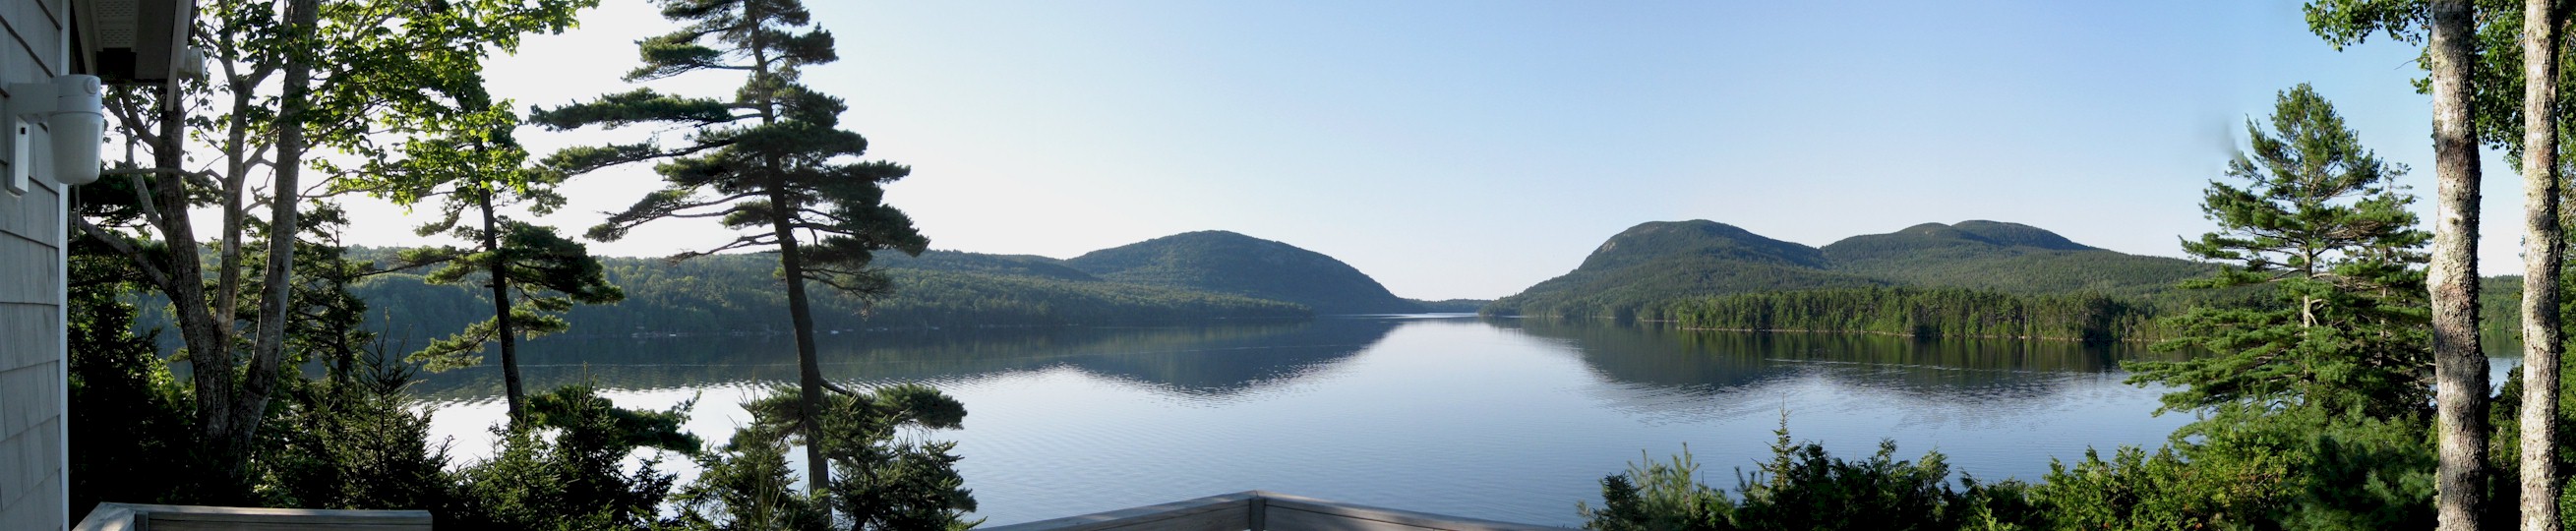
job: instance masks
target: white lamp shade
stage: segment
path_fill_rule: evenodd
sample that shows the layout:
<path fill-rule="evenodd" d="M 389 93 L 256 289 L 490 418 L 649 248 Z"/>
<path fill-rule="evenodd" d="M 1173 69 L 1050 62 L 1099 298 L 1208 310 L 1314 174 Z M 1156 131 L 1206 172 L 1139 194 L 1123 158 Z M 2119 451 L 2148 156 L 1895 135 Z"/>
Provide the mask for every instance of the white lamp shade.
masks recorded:
<path fill-rule="evenodd" d="M 98 77 L 83 75 L 67 75 L 55 78 L 55 108 L 46 119 L 49 132 L 54 180 L 65 185 L 81 185 L 96 181 L 100 176 L 101 147 L 105 123 L 102 102 L 103 91 Z"/>

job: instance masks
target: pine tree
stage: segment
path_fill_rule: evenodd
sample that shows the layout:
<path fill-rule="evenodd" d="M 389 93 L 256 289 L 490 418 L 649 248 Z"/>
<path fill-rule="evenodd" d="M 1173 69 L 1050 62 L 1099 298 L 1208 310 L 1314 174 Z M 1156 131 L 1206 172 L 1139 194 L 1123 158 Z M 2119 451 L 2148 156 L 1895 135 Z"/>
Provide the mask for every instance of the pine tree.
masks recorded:
<path fill-rule="evenodd" d="M 531 338 L 565 331 L 570 325 L 559 316 L 575 303 L 602 304 L 623 300 L 623 291 L 605 280 L 605 268 L 581 243 L 559 236 L 553 228 L 491 216 L 487 207 L 484 227 L 456 226 L 450 230 L 479 242 L 477 248 L 425 247 L 403 250 L 399 264 L 445 264 L 424 277 L 430 282 L 453 283 L 480 281 L 494 293 L 495 315 L 412 353 L 408 359 L 433 371 L 473 365 L 480 361 L 471 355 L 496 342 L 502 347 L 503 365 L 512 421 L 524 421 L 524 395 L 512 346 L 517 338 Z M 489 205 L 489 200 L 468 201 L 468 205 Z"/>
<path fill-rule="evenodd" d="M 2135 364 L 2133 381 L 2169 383 L 2184 388 L 2164 397 L 2168 410 L 2247 406 L 2263 409 L 2304 406 L 2383 417 L 2421 414 L 2428 398 L 2423 272 L 2412 267 L 2426 260 L 2421 248 L 2429 238 L 2406 207 L 2413 199 L 2391 183 L 2405 169 L 2383 162 L 2366 149 L 2325 99 L 2305 84 L 2280 93 L 2269 132 L 2249 120 L 2250 150 L 2231 161 L 2225 175 L 2242 184 L 2213 181 L 2204 196 L 2203 212 L 2222 229 L 2182 243 L 2191 256 L 2223 264 L 2218 273 L 2186 283 L 2187 287 L 2217 289 L 2267 285 L 2279 303 L 2196 308 L 2176 319 L 2182 337 L 2159 345 L 2167 349 L 2196 344 L 2216 354 L 2184 361 Z"/>
<path fill-rule="evenodd" d="M 436 372 L 480 363 L 473 354 L 495 344 L 500 355 L 509 417 L 514 425 L 525 420 L 525 392 L 517 361 L 517 340 L 565 331 L 569 325 L 558 316 L 574 303 L 601 304 L 623 300 L 623 292 L 606 281 L 602 264 L 581 244 L 558 235 L 554 228 L 507 219 L 497 209 L 518 204 L 541 216 L 561 207 L 565 199 L 555 191 L 567 175 L 527 166 L 528 153 L 512 133 L 521 121 L 506 102 L 494 103 L 479 73 L 438 90 L 447 97 L 422 105 L 441 105 L 448 120 L 411 124 L 420 135 L 392 147 L 369 145 L 364 171 L 334 184 L 344 189 L 361 190 L 407 207 L 432 198 L 443 198 L 440 218 L 416 229 L 423 236 L 445 233 L 476 243 L 470 248 L 438 246 L 407 249 L 388 268 L 407 268 L 446 264 L 426 277 L 429 281 L 456 284 L 481 281 L 492 305 L 491 316 L 409 355 L 408 360 Z"/>
<path fill-rule="evenodd" d="M 838 128 L 838 116 L 846 107 L 839 98 L 816 92 L 797 82 L 802 68 L 837 61 L 832 34 L 811 26 L 810 15 L 798 0 L 669 0 L 663 3 L 665 17 L 687 23 L 681 30 L 639 42 L 643 65 L 627 74 L 627 81 L 648 81 L 701 71 L 744 72 L 744 84 L 728 98 L 676 96 L 645 88 L 535 112 L 535 121 L 557 130 L 651 124 L 691 131 L 684 144 L 669 146 L 649 142 L 566 149 L 547 159 L 547 166 L 570 175 L 633 162 L 654 161 L 667 184 L 588 232 L 593 239 L 616 240 L 643 223 L 672 218 L 715 218 L 744 234 L 727 243 L 671 257 L 676 260 L 737 249 L 768 248 L 777 250 L 797 346 L 803 411 L 822 411 L 825 382 L 820 372 L 806 287 L 808 281 L 863 295 L 884 293 L 891 288 L 883 276 L 867 268 L 875 251 L 894 250 L 917 256 L 928 244 L 901 211 L 883 203 L 883 185 L 908 175 L 909 167 L 884 161 L 857 161 L 868 146 L 863 136 Z M 808 488 L 818 493 L 831 476 L 815 418 L 806 418 L 800 427 L 807 441 Z"/>

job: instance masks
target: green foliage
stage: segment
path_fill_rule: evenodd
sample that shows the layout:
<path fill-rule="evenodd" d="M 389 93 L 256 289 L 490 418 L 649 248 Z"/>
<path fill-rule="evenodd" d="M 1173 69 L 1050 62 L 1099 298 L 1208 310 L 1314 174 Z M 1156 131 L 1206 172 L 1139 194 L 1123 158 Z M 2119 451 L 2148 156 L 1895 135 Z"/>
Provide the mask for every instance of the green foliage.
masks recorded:
<path fill-rule="evenodd" d="M 286 322 L 282 366 L 297 366 L 307 363 L 321 363 L 334 370 L 352 370 L 379 338 L 375 330 L 362 326 L 369 306 L 347 288 L 375 271 L 370 264 L 346 259 L 346 248 L 340 244 L 338 230 L 346 225 L 345 213 L 333 204 L 314 204 L 305 214 L 305 232 L 295 240 L 290 266 L 288 307 L 296 309 L 295 317 Z M 246 297 L 234 312 L 246 319 L 258 313 L 253 301 Z M 280 389 L 293 389 L 295 377 L 281 377 Z M 256 276 L 247 284 L 253 293 L 265 289 Z M 263 260 L 265 253 L 252 252 L 253 264 Z"/>
<path fill-rule="evenodd" d="M 2422 247 L 2430 238 L 2406 207 L 2413 199 L 2391 182 L 2404 168 L 2384 164 L 2365 148 L 2328 103 L 2305 84 L 2281 93 L 2268 132 L 2248 121 L 2251 150 L 2232 160 L 2226 174 L 2243 185 L 2211 182 L 2202 210 L 2222 228 L 2184 246 L 2192 255 L 2223 264 L 2217 274 L 2186 284 L 2198 288 L 2263 287 L 2277 297 L 2277 304 L 2195 308 L 2174 320 L 2183 335 L 2160 347 L 2201 346 L 2217 355 L 2186 361 L 2135 364 L 2133 382 L 2164 382 L 2185 388 L 2164 397 L 2167 409 L 2194 409 L 2237 403 L 2274 407 L 2311 404 L 2337 411 L 2352 409 L 2383 417 L 2413 415 L 2425 411 L 2430 399 L 2425 297 Z"/>
<path fill-rule="evenodd" d="M 2520 428 L 2525 389 L 2522 369 L 2518 367 L 2509 373 L 2496 394 L 2490 399 L 2488 421 L 2493 430 L 2490 440 L 2490 463 L 2494 484 L 2507 487 L 2497 490 L 2495 504 L 2507 509 L 2518 507 L 2519 489 L 2509 488 L 2519 483 Z M 2561 386 L 2556 396 L 2560 403 L 2556 444 L 2560 449 L 2554 460 L 2560 482 L 2561 523 L 2576 522 L 2576 491 L 2569 490 L 2576 487 L 2576 453 L 2565 449 L 2576 448 L 2576 413 L 2567 406 L 2576 405 L 2576 387 Z M 2576 360 L 2562 356 L 2559 360 L 2561 373 L 2576 368 Z M 2562 299 L 2562 314 L 2576 314 L 2576 300 Z M 2576 284 L 2576 277 L 2561 276 L 2562 283 Z M 2517 327 L 2508 331 L 2514 340 L 2520 340 Z M 2562 320 L 2562 326 L 2576 327 L 2576 320 Z M 2497 518 L 2519 518 L 2517 512 Z M 2576 288 L 2572 284 L 2561 289 Z"/>
<path fill-rule="evenodd" d="M 412 378 L 411 368 L 390 360 L 381 344 L 366 349 L 366 357 L 350 371 L 337 371 L 327 380 L 306 383 L 288 392 L 283 408 L 271 421 L 294 428 L 267 430 L 254 467 L 260 499 L 265 506 L 342 509 L 416 509 L 449 507 L 452 494 L 445 468 L 448 462 L 445 444 L 430 445 L 429 417 L 405 391 Z"/>
<path fill-rule="evenodd" d="M 2472 0 L 2476 28 L 2472 44 L 2478 51 L 2470 65 L 2470 128 L 2480 142 L 2505 151 L 2509 160 L 2517 161 L 2524 150 L 2524 103 L 2526 75 L 2523 62 L 2522 32 L 2524 6 L 2522 0 Z M 2338 49 L 2365 42 L 2370 36 L 2379 35 L 2404 43 L 2422 44 L 2428 36 L 2428 12 L 2425 0 L 2312 0 L 2304 6 L 2311 31 Z M 2576 60 L 2576 51 L 2561 45 L 2557 101 L 2576 101 L 2576 70 L 2565 65 Z M 2431 94 L 2429 79 L 2419 78 L 2412 82 L 2419 94 Z M 2429 62 L 2417 61 L 2418 67 L 2429 68 Z M 2563 144 L 2555 148 L 2563 152 L 2569 148 Z"/>
<path fill-rule="evenodd" d="M 1817 443 L 1792 443 L 1783 418 L 1783 427 L 1776 431 L 1772 459 L 1752 474 L 1738 473 L 1737 499 L 1706 485 L 1687 450 L 1665 463 L 1632 464 L 1628 473 L 1603 478 L 1604 508 L 1578 507 L 1588 529 L 1607 531 L 1790 530 L 1883 530 L 2021 529 L 2040 518 L 2024 492 L 2030 488 L 2014 480 L 1986 485 L 1963 473 L 1957 487 L 1948 484 L 1949 470 L 1942 453 L 1930 451 L 1918 461 L 1895 460 L 1895 443 L 1883 440 L 1875 454 L 1863 461 L 1835 459 Z"/>
<path fill-rule="evenodd" d="M 197 493 L 213 488 L 194 481 L 205 476 L 202 463 L 188 456 L 193 431 L 186 388 L 174 379 L 153 345 L 153 337 L 134 332 L 135 306 L 120 297 L 132 285 L 120 277 L 127 265 L 122 258 L 97 253 L 103 250 L 77 246 L 70 264 L 68 359 L 69 508 L 78 516 L 100 501 L 139 503 L 195 503 Z M 168 481 L 130 481 L 138 477 L 160 477 Z"/>
<path fill-rule="evenodd" d="M 495 118 L 462 100 L 481 93 L 483 59 L 494 52 L 512 53 L 526 34 L 559 32 L 572 26 L 575 12 L 597 4 L 597 0 L 494 1 L 422 4 L 407 0 L 333 0 L 316 2 L 316 26 L 308 34 L 292 28 L 288 3 L 235 0 L 208 1 L 199 9 L 209 28 L 201 33 L 218 62 L 216 82 L 191 89 L 236 91 L 246 104 L 197 124 L 208 129 L 238 120 L 264 128 L 281 114 L 282 101 L 272 94 L 251 94 L 280 72 L 282 59 L 293 57 L 317 66 L 309 102 L 300 108 L 310 141 L 375 161 L 392 152 L 381 133 L 407 133 L 393 138 L 412 138 L 478 128 Z M 345 170 L 325 160 L 310 160 L 327 173 L 365 183 L 383 175 Z M 222 131 L 212 131 L 210 138 L 224 138 Z M 255 133 L 274 136 L 273 129 Z"/>
<path fill-rule="evenodd" d="M 1676 301 L 1640 316 L 1668 321 L 1685 328 L 1740 330 L 1860 332 L 1900 335 L 1923 338 L 1960 337 L 2037 338 L 2099 342 L 2161 339 L 2167 332 L 2156 323 L 2157 307 L 2097 294 L 2026 296 L 1962 289 L 1872 288 L 1753 293 Z"/>
<path fill-rule="evenodd" d="M 604 241 L 620 239 L 640 224 L 671 218 L 714 218 L 745 233 L 731 242 L 673 257 L 688 258 L 734 249 L 768 247 L 780 248 L 785 274 L 865 296 L 885 292 L 885 278 L 869 267 L 876 251 L 923 252 L 928 242 L 901 211 L 884 203 L 884 185 L 908 176 L 909 167 L 884 161 L 858 161 L 869 145 L 862 136 L 839 128 L 838 118 L 847 107 L 840 98 L 814 91 L 798 82 L 802 68 L 837 61 L 831 33 L 812 27 L 808 11 L 795 0 L 669 0 L 663 15 L 686 25 L 678 31 L 638 41 L 643 65 L 627 75 L 627 81 L 642 81 L 707 70 L 744 72 L 744 84 L 727 99 L 673 96 L 645 88 L 534 112 L 533 121 L 556 130 L 652 125 L 688 131 L 685 145 L 634 144 L 573 148 L 552 154 L 543 164 L 553 172 L 576 174 L 633 162 L 654 161 L 666 184 L 589 231 L 588 236 Z"/>
<path fill-rule="evenodd" d="M 2177 442 L 2151 453 L 2136 447 L 2121 447 L 2109 461 L 2092 452 L 2072 466 L 2054 462 L 2045 482 L 2032 488 L 2031 496 L 2059 529 L 2152 529 L 2241 528 L 2360 529 L 2419 528 L 2431 525 L 2433 449 L 2424 423 L 2415 419 L 2378 419 L 2305 407 L 2277 413 L 2233 407 L 2220 414 L 2223 419 L 2198 423 L 2193 430 L 2177 434 Z"/>
<path fill-rule="evenodd" d="M 398 253 L 398 263 L 406 265 L 444 264 L 420 278 L 433 283 L 488 286 L 494 276 L 491 265 L 498 264 L 512 291 L 512 333 L 521 338 L 533 338 L 564 331 L 570 324 L 558 316 L 576 303 L 598 305 L 624 300 L 624 291 L 607 281 L 604 265 L 589 254 L 585 245 L 558 236 L 553 228 L 507 220 L 501 224 L 497 249 L 465 250 L 452 247 L 427 247 L 408 249 Z M 466 326 L 462 332 L 431 342 L 408 358 L 434 372 L 475 364 L 480 359 L 472 355 L 503 335 L 497 316 Z M 478 238 L 480 230 L 458 228 Z"/>
<path fill-rule="evenodd" d="M 1885 441 L 1868 460 L 1838 460 L 1814 443 L 1792 443 L 1785 429 L 1774 433 L 1773 458 L 1751 474 L 1740 473 L 1734 495 L 1708 486 L 1687 450 L 1666 462 L 1649 462 L 1603 480 L 1604 507 L 1579 507 L 1588 529 L 1625 531 L 1763 529 L 2052 529 L 2075 530 L 2262 529 L 2417 529 L 2431 524 L 2433 447 L 2421 421 L 2377 419 L 2311 408 L 2274 412 L 2238 408 L 2225 412 L 2233 421 L 2199 423 L 2208 429 L 2178 433 L 2176 443 L 2154 451 L 2122 446 L 2109 460 L 2092 451 L 2072 465 L 2055 461 L 2043 483 L 1981 483 L 1963 474 L 1955 487 L 1947 482 L 1949 471 L 1938 451 L 1912 462 L 1894 460 L 1895 444 Z"/>
<path fill-rule="evenodd" d="M 809 439 L 797 430 L 806 413 L 797 390 L 784 387 L 745 405 L 754 415 L 753 423 L 737 431 L 729 445 L 700 459 L 707 472 L 681 493 L 682 520 L 694 529 L 822 529 L 821 510 L 814 499 L 800 499 L 787 493 L 792 477 L 783 453 L 788 445 L 821 443 L 835 473 L 819 501 L 838 519 L 837 528 L 884 530 L 964 529 L 978 522 L 961 519 L 976 504 L 954 467 L 953 443 L 920 441 L 903 435 L 906 431 L 959 428 L 967 411 L 957 401 L 928 386 L 906 384 L 876 388 L 860 394 L 829 394 L 818 417 L 821 437 Z"/>
<path fill-rule="evenodd" d="M 699 530 L 813 530 L 829 528 L 829 518 L 815 501 L 794 489 L 795 477 L 788 463 L 786 444 L 782 438 L 738 431 L 727 445 L 699 457 L 701 472 L 697 479 L 683 488 L 673 499 L 680 508 L 678 520 L 681 528 Z"/>
<path fill-rule="evenodd" d="M 1209 291 L 1302 304 L 1321 314 L 1378 313 L 1410 313 L 1424 311 L 1419 304 L 1395 296 L 1370 277 L 1332 257 L 1276 241 L 1260 239 L 1225 231 L 1200 231 L 1162 237 L 1133 244 L 1096 251 L 1065 261 L 1066 265 L 1106 280 L 1153 286 Z"/>
<path fill-rule="evenodd" d="M 587 386 L 571 386 L 531 398 L 531 421 L 526 429 L 495 428 L 502 440 L 493 458 L 459 470 L 458 504 L 439 525 L 475 529 L 649 529 L 666 524 L 658 508 L 673 487 L 674 475 L 658 471 L 659 453 L 647 458 L 631 473 L 621 464 L 638 450 L 659 450 L 691 455 L 698 451 L 698 439 L 679 430 L 691 404 L 683 404 L 667 411 L 641 411 L 618 408 Z"/>
<path fill-rule="evenodd" d="M 2249 509 L 2235 506 L 2242 487 L 2232 482 L 2247 479 L 2245 470 L 2224 470 L 2214 465 L 2195 470 L 2169 446 L 2151 455 L 2136 446 L 2120 447 L 2112 460 L 2101 460 L 2098 453 L 2088 450 L 2084 459 L 2071 468 L 2054 462 L 2045 482 L 2031 490 L 2033 495 L 2055 511 L 2050 516 L 2064 529 L 2163 529 L 2224 528 L 2230 520 L 2225 515 L 2241 513 Z"/>
<path fill-rule="evenodd" d="M 549 170 L 570 174 L 631 162 L 652 160 L 665 185 L 591 229 L 587 236 L 604 241 L 620 239 L 642 224 L 665 219 L 712 218 L 740 234 L 730 242 L 672 256 L 677 261 L 737 249 L 775 249 L 797 347 L 802 395 L 808 409 L 817 408 L 825 381 L 820 373 L 807 282 L 816 282 L 862 298 L 886 294 L 892 286 L 884 274 L 870 265 L 879 251 L 919 255 L 929 243 L 902 211 L 886 203 L 884 186 L 909 175 L 911 168 L 891 162 L 859 160 L 869 145 L 863 136 L 840 128 L 839 115 L 848 108 L 840 98 L 817 92 L 799 82 L 802 68 L 838 61 L 832 35 L 816 26 L 799 0 L 665 0 L 663 16 L 684 24 L 678 31 L 637 41 L 643 65 L 625 76 L 630 83 L 704 71 L 743 74 L 742 85 L 726 98 L 678 98 L 643 89 L 535 112 L 536 121 L 557 130 L 649 124 L 684 133 L 682 145 L 666 148 L 655 141 L 560 151 L 545 162 Z M 806 449 L 809 481 L 827 480 L 829 464 L 817 446 Z M 821 429 L 809 420 L 801 429 L 810 432 Z"/>
<path fill-rule="evenodd" d="M 1721 490 L 1708 487 L 1701 478 L 1697 464 L 1685 445 L 1683 452 L 1666 462 L 1647 461 L 1642 465 L 1632 463 L 1625 475 L 1608 476 L 1602 479 L 1603 508 L 1596 509 L 1578 503 L 1578 514 L 1586 520 L 1585 528 L 1602 531 L 1668 531 L 1733 529 L 1735 503 Z"/>
<path fill-rule="evenodd" d="M 2433 450 L 2429 435 L 2425 300 L 2420 248 L 2428 238 L 2405 207 L 2413 199 L 2389 182 L 2404 169 L 2383 163 L 2366 150 L 2325 100 L 2304 84 L 2282 93 L 2268 131 L 2249 121 L 2250 150 L 2231 161 L 2226 175 L 2243 184 L 2212 182 L 2202 207 L 2221 230 L 2184 243 L 2187 253 L 2222 264 L 2218 273 L 2186 283 L 2186 287 L 2260 290 L 2271 301 L 2197 307 L 2173 319 L 2181 335 L 2160 348 L 2201 347 L 2214 354 L 2191 360 L 2132 364 L 2132 383 L 2163 382 L 2182 388 L 2163 397 L 2166 410 L 2195 410 L 2203 417 L 2174 434 L 2174 443 L 2153 453 L 2124 447 L 2108 462 L 2091 452 L 2072 468 L 2059 463 L 2034 495 L 2063 529 L 2301 528 L 2306 529 L 2374 529 L 2431 525 Z"/>

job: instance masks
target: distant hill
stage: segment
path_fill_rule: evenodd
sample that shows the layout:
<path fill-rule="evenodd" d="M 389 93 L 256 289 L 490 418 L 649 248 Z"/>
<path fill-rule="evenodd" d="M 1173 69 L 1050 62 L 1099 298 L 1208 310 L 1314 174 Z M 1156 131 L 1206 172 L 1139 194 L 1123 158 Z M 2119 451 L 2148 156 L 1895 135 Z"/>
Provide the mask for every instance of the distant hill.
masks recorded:
<path fill-rule="evenodd" d="M 2092 294 L 2140 297 L 2160 294 L 2178 281 L 2208 273 L 2212 266 L 2173 258 L 2130 255 L 2083 245 L 2046 230 L 2022 224 L 1972 220 L 1955 224 L 1926 223 L 1891 233 L 1856 236 L 1819 248 L 1767 238 L 1733 226 L 1705 220 L 1642 223 L 1609 238 L 1575 270 L 1488 305 L 1487 314 L 1654 318 L 1672 301 L 1738 294 L 1842 288 L 1900 287 L 1959 288 L 2022 295 Z"/>
<path fill-rule="evenodd" d="M 1703 220 L 1672 222 L 1649 222 L 1627 229 L 1605 241 L 1573 271 L 1535 285 L 1518 294 L 1498 299 L 1482 311 L 1502 315 L 1556 315 L 1631 318 L 1648 304 L 1679 298 L 1781 290 L 1881 286 L 1887 282 L 1827 270 L 1831 263 L 1818 249 L 1763 237 L 1730 225 Z"/>
<path fill-rule="evenodd" d="M 812 289 L 816 325 L 825 330 L 904 328 L 1128 324 L 1241 319 L 1296 319 L 1313 315 L 1307 307 L 1291 303 L 1204 291 L 1103 281 L 1043 257 L 930 251 L 917 258 L 879 258 L 896 289 L 892 295 L 868 302 L 828 289 Z M 773 273 L 778 266 L 774 253 L 714 255 L 672 264 L 657 258 L 603 258 L 609 280 L 626 291 L 627 300 L 618 304 L 574 307 L 567 317 L 574 327 L 567 333 L 587 335 L 746 333 L 784 333 L 786 329 L 785 295 Z M 369 278 L 351 289 L 371 305 L 371 318 L 397 337 L 419 340 L 448 333 L 489 316 L 490 307 L 480 291 L 452 285 L 425 284 L 416 273 L 392 273 Z"/>
<path fill-rule="evenodd" d="M 1168 236 L 1090 253 L 1065 261 L 1066 265 L 1107 281 L 1214 292 L 1302 304 L 1321 314 L 1380 313 L 1407 313 L 1424 311 L 1421 304 L 1395 296 L 1371 277 L 1332 257 L 1276 241 L 1266 240 L 1226 231 L 1199 231 Z"/>
<path fill-rule="evenodd" d="M 1289 245 L 1228 232 L 1209 231 L 1176 235 L 1092 253 L 1074 259 L 932 250 L 915 257 L 886 252 L 874 261 L 893 280 L 894 294 L 868 302 L 830 290 L 813 289 L 816 324 L 823 329 L 912 328 L 1126 324 L 1248 319 L 1296 319 L 1323 313 L 1403 313 L 1429 311 L 1476 311 L 1486 300 L 1416 301 L 1395 297 L 1374 280 L 1336 259 Z M 567 317 L 579 335 L 784 333 L 786 311 L 772 252 L 707 256 L 674 264 L 657 258 L 602 258 L 610 281 L 624 289 L 629 299 L 619 304 L 575 307 Z M 373 308 L 370 319 L 398 338 L 416 343 L 457 330 L 488 316 L 489 306 L 478 289 L 423 283 L 418 270 L 375 275 L 351 288 Z M 388 259 L 396 249 L 352 248 L 353 259 Z"/>
<path fill-rule="evenodd" d="M 1817 249 L 1794 243 L 1767 238 L 1733 226 L 1705 220 L 1674 222 L 1651 222 L 1640 224 L 1613 236 L 1596 249 L 1577 270 L 1615 270 L 1673 256 L 1696 256 L 1723 260 L 1809 268 L 1822 268 L 1829 265 L 1827 259 Z"/>
<path fill-rule="evenodd" d="M 2080 245 L 2052 232 L 2022 224 L 1987 221 L 1967 221 L 1952 225 L 1926 222 L 1894 233 L 1854 236 L 1820 248 L 1833 270 L 1915 286 L 1968 288 L 2018 294 L 2042 294 L 2084 292 L 2136 296 L 2159 294 L 2182 280 L 2209 274 L 2215 266 L 2174 258 L 2132 255 Z"/>

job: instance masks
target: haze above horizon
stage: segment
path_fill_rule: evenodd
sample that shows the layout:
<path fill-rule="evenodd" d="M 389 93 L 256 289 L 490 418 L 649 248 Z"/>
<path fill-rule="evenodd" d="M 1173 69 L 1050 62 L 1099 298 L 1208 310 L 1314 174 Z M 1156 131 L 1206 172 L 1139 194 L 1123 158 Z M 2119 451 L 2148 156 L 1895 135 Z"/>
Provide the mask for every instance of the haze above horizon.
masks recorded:
<path fill-rule="evenodd" d="M 2242 137 L 2245 120 L 2269 115 L 2276 91 L 2313 82 L 2383 158 L 2417 169 L 2400 181 L 2430 195 L 2429 99 L 2412 91 L 2414 48 L 2378 39 L 2340 53 L 2308 32 L 2297 2 L 2187 1 L 2132 5 L 2019 1 L 1967 6 L 1848 2 L 1585 4 L 1445 1 L 1414 2 L 1197 3 L 1169 1 L 1056 2 L 811 3 L 815 20 L 838 36 L 841 62 L 807 70 L 806 83 L 850 102 L 842 124 L 872 140 L 870 157 L 912 165 L 914 175 L 888 188 L 888 201 L 908 211 L 936 249 L 1062 257 L 1193 230 L 1229 230 L 1339 257 L 1406 298 L 1498 298 L 1570 270 L 1604 239 L 1639 222 L 1708 219 L 1809 246 L 1926 223 L 1983 219 L 2035 225 L 2087 245 L 2136 254 L 2179 256 L 2176 238 L 2210 230 L 2196 203 Z M 524 106 L 552 106 L 626 89 L 616 78 L 635 64 L 633 41 L 673 28 L 640 1 L 587 10 L 573 32 L 529 39 L 516 56 L 493 61 L 492 90 Z M 2486 167 L 2481 274 L 2518 274 L 2520 178 L 2492 152 Z M 647 167 L 631 167 L 578 178 L 564 189 L 572 204 L 544 221 L 577 232 L 660 184 Z M 663 255 L 728 239 L 712 221 L 649 224 L 625 241 L 590 244 L 601 255 Z M 374 246 L 417 243 L 408 230 L 428 216 L 356 200 L 349 240 Z M 551 133 L 529 128 L 520 135 L 539 155 L 569 145 L 642 138 L 653 132 Z M 713 95 L 731 81 L 710 76 L 656 81 L 662 91 Z"/>

